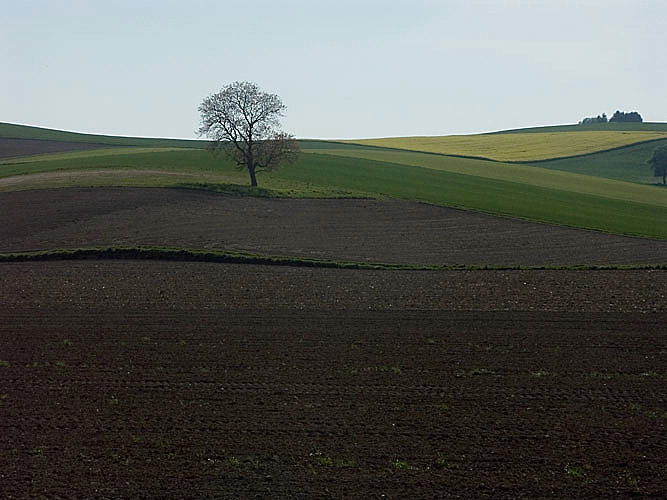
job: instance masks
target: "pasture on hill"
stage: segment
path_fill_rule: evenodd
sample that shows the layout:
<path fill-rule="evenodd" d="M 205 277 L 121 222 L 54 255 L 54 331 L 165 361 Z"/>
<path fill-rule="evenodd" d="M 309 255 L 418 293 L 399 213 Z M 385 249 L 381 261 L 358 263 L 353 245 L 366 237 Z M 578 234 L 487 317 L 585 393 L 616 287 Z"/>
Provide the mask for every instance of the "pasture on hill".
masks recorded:
<path fill-rule="evenodd" d="M 603 138 L 588 149 L 640 140 L 636 145 L 567 160 L 555 160 L 529 165 L 380 148 L 348 143 L 320 141 L 301 141 L 304 153 L 298 163 L 273 172 L 260 174 L 258 195 L 289 197 L 348 197 L 391 198 L 418 201 L 561 225 L 598 230 L 613 233 L 667 239 L 667 230 L 662 222 L 667 216 L 667 192 L 661 187 L 624 181 L 633 179 L 628 170 L 630 158 L 633 162 L 634 176 L 650 181 L 650 173 L 643 157 L 655 144 L 645 142 L 647 137 L 664 137 L 667 142 L 667 130 L 637 130 L 628 131 L 618 130 L 603 132 L 594 130 L 549 132 L 549 136 L 557 137 L 560 150 L 570 155 L 584 147 L 591 137 Z M 9 190 L 72 186 L 185 186 L 240 193 L 238 185 L 245 186 L 248 182 L 246 173 L 236 169 L 234 164 L 222 156 L 215 156 L 204 150 L 202 141 L 189 141 L 194 147 L 163 146 L 142 139 L 144 146 L 78 151 L 0 160 L 0 190 Z M 530 132 L 468 136 L 470 141 L 511 138 L 516 151 L 528 151 L 542 139 L 545 133 Z M 12 126 L 10 132 L 45 137 L 44 129 Z M 80 135 L 60 132 L 57 140 L 81 141 Z M 605 164 L 614 166 L 616 174 L 605 173 Z M 497 157 L 503 155 L 501 142 L 495 142 L 498 148 Z M 588 166 L 587 176 L 579 173 L 580 166 Z M 7 133 L 7 127 L 0 127 L 0 136 Z M 549 154 L 544 146 L 542 156 Z M 572 149 L 562 150 L 568 143 Z"/>
<path fill-rule="evenodd" d="M 667 131 L 638 130 L 638 131 L 599 131 L 581 130 L 583 131 L 514 133 L 510 134 L 489 134 L 431 137 L 408 137 L 354 140 L 348 142 L 364 145 L 458 156 L 481 158 L 507 162 L 529 162 L 585 155 L 639 143 L 663 139 L 667 139 Z"/>

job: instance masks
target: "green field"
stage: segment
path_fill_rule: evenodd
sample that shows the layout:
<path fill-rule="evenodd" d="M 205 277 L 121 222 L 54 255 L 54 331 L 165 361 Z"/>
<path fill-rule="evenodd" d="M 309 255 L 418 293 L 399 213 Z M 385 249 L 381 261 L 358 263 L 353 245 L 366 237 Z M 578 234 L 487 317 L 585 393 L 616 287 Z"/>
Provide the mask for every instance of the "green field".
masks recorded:
<path fill-rule="evenodd" d="M 658 179 L 652 176 L 652 170 L 647 163 L 647 159 L 651 157 L 654 149 L 658 147 L 667 145 L 667 138 L 659 141 L 637 144 L 611 151 L 607 151 L 581 157 L 553 160 L 531 163 L 538 167 L 613 179 L 645 184 L 655 183 Z"/>
<path fill-rule="evenodd" d="M 405 199 L 569 226 L 586 228 L 615 233 L 667 239 L 667 190 L 655 185 L 646 161 L 656 143 L 644 143 L 578 158 L 546 161 L 531 165 L 465 158 L 322 141 L 302 141 L 303 155 L 299 163 L 270 173 L 260 173 L 259 180 L 262 195 L 298 197 L 360 197 Z M 65 186 L 177 186 L 205 184 L 207 188 L 238 192 L 233 185 L 248 185 L 247 173 L 237 170 L 232 162 L 201 149 L 168 147 L 162 148 L 147 144 L 143 147 L 110 149 L 53 154 L 0 161 L 0 191 Z M 509 134 L 522 139 L 533 133 Z M 78 137 L 60 133 L 59 140 Z M 567 136 L 574 132 L 567 130 L 559 134 Z M 583 138 L 592 131 L 583 131 Z"/>
<path fill-rule="evenodd" d="M 348 141 L 355 144 L 433 153 L 445 155 L 481 158 L 509 162 L 528 162 L 585 155 L 635 144 L 667 138 L 667 131 L 647 130 L 626 131 L 618 130 L 605 131 L 599 130 L 582 130 L 580 131 L 561 131 L 502 134 L 486 134 L 457 136 L 411 137 L 371 139 Z"/>
<path fill-rule="evenodd" d="M 149 148 L 162 147 L 193 148 L 206 148 L 206 141 L 156 138 L 122 137 L 80 133 L 57 130 L 13 124 L 0 122 L 0 137 L 11 138 L 30 139 L 90 143 L 119 146 L 136 146 Z"/>

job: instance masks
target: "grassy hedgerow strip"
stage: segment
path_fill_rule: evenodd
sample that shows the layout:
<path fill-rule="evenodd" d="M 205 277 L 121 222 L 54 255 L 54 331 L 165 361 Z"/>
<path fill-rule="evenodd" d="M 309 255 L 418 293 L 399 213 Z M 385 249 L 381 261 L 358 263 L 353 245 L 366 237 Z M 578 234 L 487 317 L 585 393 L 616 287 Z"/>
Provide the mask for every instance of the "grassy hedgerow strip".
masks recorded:
<path fill-rule="evenodd" d="M 121 260 L 154 260 L 192 262 L 234 263 L 307 267 L 340 268 L 351 269 L 410 269 L 416 266 L 397 264 L 382 264 L 354 262 L 345 262 L 322 259 L 313 259 L 297 257 L 265 255 L 239 252 L 220 251 L 144 246 L 135 247 L 99 247 L 45 250 L 41 251 L 2 253 L 0 257 L 0 262 L 21 262 L 67 260 L 96 260 L 100 259 Z"/>
<path fill-rule="evenodd" d="M 582 264 L 578 265 L 556 265 L 534 266 L 512 265 L 461 265 L 457 264 L 427 265 L 339 261 L 324 259 L 316 259 L 291 256 L 279 256 L 237 252 L 142 246 L 134 247 L 98 247 L 3 253 L 0 253 L 0 262 L 28 262 L 68 260 L 147 260 L 250 264 L 301 267 L 367 270 L 447 271 L 457 270 L 466 271 L 488 270 L 492 271 L 515 270 L 667 270 L 667 264 L 595 265 Z"/>
<path fill-rule="evenodd" d="M 187 189 L 204 191 L 224 194 L 234 196 L 247 196 L 265 198 L 287 198 L 287 196 L 278 191 L 261 187 L 227 183 L 197 182 L 189 182 L 185 183 L 179 183 L 172 186 L 176 189 Z"/>

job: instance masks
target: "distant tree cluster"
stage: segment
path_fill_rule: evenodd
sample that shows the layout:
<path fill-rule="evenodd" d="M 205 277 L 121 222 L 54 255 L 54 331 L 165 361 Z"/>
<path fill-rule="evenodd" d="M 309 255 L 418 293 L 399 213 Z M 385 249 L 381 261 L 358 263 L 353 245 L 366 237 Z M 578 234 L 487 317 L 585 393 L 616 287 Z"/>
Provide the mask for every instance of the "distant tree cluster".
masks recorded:
<path fill-rule="evenodd" d="M 617 110 L 609 121 L 610 122 L 643 122 L 641 115 L 635 111 L 627 113 L 623 112 Z"/>
<path fill-rule="evenodd" d="M 609 120 L 604 112 L 596 117 L 588 117 L 579 122 L 580 125 L 585 124 L 615 122 L 644 122 L 641 116 L 638 112 L 634 111 L 628 113 L 617 110 Z"/>
<path fill-rule="evenodd" d="M 607 123 L 608 119 L 605 113 L 601 114 L 603 115 L 599 115 L 596 117 L 587 117 L 578 123 L 580 124 L 603 123 Z"/>

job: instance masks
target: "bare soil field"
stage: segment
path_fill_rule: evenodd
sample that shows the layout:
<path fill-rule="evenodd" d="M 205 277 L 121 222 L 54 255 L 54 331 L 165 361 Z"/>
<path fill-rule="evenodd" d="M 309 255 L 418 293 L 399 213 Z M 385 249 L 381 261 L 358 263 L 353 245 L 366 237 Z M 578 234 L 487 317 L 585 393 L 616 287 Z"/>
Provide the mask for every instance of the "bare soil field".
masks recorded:
<path fill-rule="evenodd" d="M 362 271 L 200 263 L 116 261 L 0 263 L 0 490 L 4 498 L 664 498 L 667 494 L 667 377 L 666 273 L 661 271 Z"/>
<path fill-rule="evenodd" d="M 665 498 L 667 494 L 667 272 L 643 270 L 603 271 L 373 271 L 185 262 L 89 260 L 0 264 L 0 491 L 2 498 L 211 498 Z M 117 188 L 42 190 L 0 193 L 0 252 L 100 245 L 151 245 L 234 250 L 334 259 L 407 263 L 546 264 L 665 263 L 666 243 L 542 225 L 413 203 L 360 200 L 280 200 L 239 198 L 186 190 Z"/>
<path fill-rule="evenodd" d="M 399 201 L 241 198 L 190 190 L 125 188 L 83 188 L 24 191 L 0 193 L 0 252 L 105 245 L 149 245 L 245 251 L 269 254 L 342 260 L 418 264 L 517 265 L 630 264 L 667 263 L 667 242 L 620 236 L 535 223 L 416 203 Z"/>
<path fill-rule="evenodd" d="M 0 159 L 10 158 L 30 155 L 86 150 L 112 147 L 112 146 L 100 144 L 71 142 L 46 140 L 30 139 L 4 138 L 0 138 Z"/>

